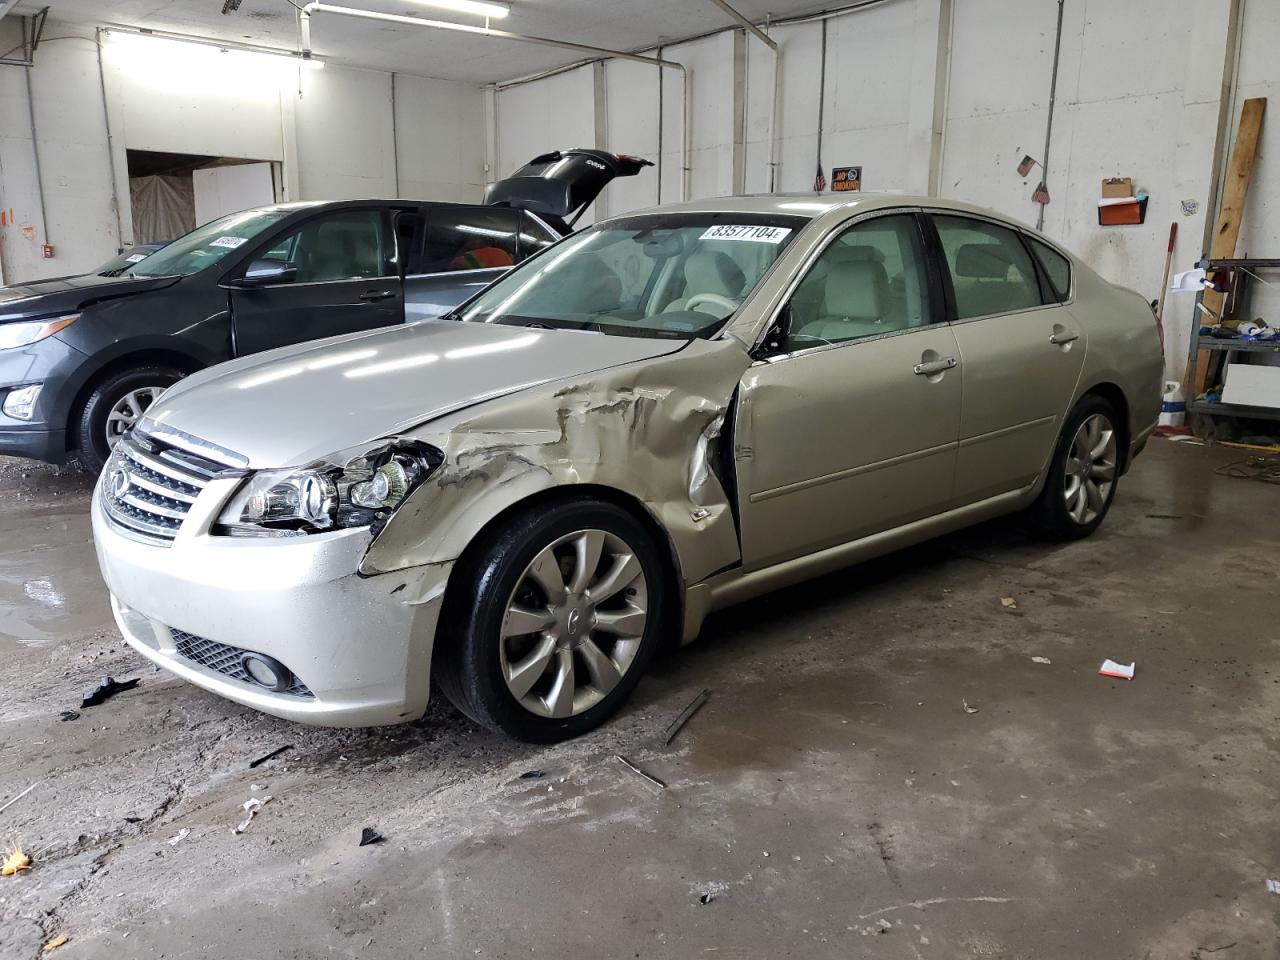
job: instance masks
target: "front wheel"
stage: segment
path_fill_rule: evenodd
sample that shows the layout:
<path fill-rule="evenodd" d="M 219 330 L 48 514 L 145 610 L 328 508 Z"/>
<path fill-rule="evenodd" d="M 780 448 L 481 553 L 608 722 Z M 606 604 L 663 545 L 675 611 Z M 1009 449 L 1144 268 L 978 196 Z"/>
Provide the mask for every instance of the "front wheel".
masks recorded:
<path fill-rule="evenodd" d="M 182 372 L 170 367 L 149 365 L 131 368 L 111 374 L 97 384 L 80 409 L 73 427 L 79 460 L 86 470 L 95 475 L 100 473 L 112 448 L 164 391 L 183 376 Z"/>
<path fill-rule="evenodd" d="M 435 673 L 441 689 L 460 710 L 479 723 L 526 742 L 549 743 L 576 737 L 603 723 L 618 710 L 636 686 L 659 641 L 664 618 L 663 562 L 646 528 L 628 512 L 606 501 L 583 500 L 518 515 L 454 571 L 465 594 L 453 598 L 443 627 Z"/>
<path fill-rule="evenodd" d="M 1044 487 L 1032 511 L 1037 527 L 1055 539 L 1072 540 L 1089 536 L 1101 524 L 1113 501 L 1119 474 L 1120 434 L 1117 415 L 1112 405 L 1102 397 L 1090 395 L 1082 399 L 1068 417 L 1056 446 Z"/>

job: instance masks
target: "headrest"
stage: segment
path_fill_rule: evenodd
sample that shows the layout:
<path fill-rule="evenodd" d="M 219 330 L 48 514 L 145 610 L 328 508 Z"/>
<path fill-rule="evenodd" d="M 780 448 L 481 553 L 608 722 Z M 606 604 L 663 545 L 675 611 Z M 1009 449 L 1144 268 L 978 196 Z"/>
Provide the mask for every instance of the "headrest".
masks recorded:
<path fill-rule="evenodd" d="M 883 266 L 874 260 L 852 260 L 845 263 L 834 263 L 826 279 L 824 312 L 827 316 L 849 319 L 880 319 L 885 315 L 888 303 L 889 287 L 887 275 Z"/>
<path fill-rule="evenodd" d="M 687 287 L 687 294 L 691 296 L 702 293 L 711 293 L 733 298 L 740 295 L 745 284 L 745 277 L 741 270 L 726 253 L 705 251 L 694 252 L 686 261 L 684 269 Z"/>
<path fill-rule="evenodd" d="M 872 245 L 853 245 L 835 244 L 830 248 L 827 258 L 833 263 L 847 263 L 857 261 L 872 261 L 884 264 L 885 258 L 883 251 Z"/>
<path fill-rule="evenodd" d="M 958 248 L 955 265 L 955 271 L 958 276 L 970 278 L 995 279 L 1007 279 L 1013 261 L 1003 245 L 996 243 L 973 243 L 963 245 Z"/>

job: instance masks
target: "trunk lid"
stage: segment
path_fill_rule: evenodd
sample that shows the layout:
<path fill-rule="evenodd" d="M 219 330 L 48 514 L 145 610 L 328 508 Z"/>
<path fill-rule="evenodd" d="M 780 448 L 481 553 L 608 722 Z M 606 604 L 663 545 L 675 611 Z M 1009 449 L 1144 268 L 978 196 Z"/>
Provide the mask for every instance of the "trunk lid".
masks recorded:
<path fill-rule="evenodd" d="M 636 175 L 645 167 L 653 165 L 651 161 L 637 157 L 584 148 L 575 148 L 562 151 L 554 151 L 536 157 L 509 177 L 491 184 L 486 190 L 484 200 L 485 204 L 517 207 L 559 222 L 556 226 L 569 226 L 615 177 Z"/>

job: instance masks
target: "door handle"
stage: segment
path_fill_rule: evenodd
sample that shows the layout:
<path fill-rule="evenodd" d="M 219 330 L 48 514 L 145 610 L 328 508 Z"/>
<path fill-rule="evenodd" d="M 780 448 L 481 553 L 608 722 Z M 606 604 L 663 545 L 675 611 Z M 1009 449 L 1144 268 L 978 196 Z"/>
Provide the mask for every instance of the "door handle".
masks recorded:
<path fill-rule="evenodd" d="M 1079 339 L 1079 334 L 1071 331 L 1053 332 L 1049 338 L 1049 342 L 1054 345 L 1065 345 Z"/>
<path fill-rule="evenodd" d="M 953 356 L 931 361 L 923 361 L 914 365 L 913 374 L 924 376 L 931 376 L 942 373 L 957 366 L 959 361 Z"/>
<path fill-rule="evenodd" d="M 396 291 L 392 290 L 370 290 L 359 295 L 359 300 L 367 302 L 371 302 L 390 299 L 396 296 Z"/>

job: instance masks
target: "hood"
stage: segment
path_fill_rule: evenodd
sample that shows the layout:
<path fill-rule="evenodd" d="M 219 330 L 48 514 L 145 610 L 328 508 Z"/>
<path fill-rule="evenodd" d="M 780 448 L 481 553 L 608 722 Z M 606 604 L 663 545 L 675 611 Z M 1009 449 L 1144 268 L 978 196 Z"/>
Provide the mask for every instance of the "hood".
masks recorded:
<path fill-rule="evenodd" d="M 178 281 L 179 277 L 138 278 L 130 277 L 105 277 L 93 274 L 28 282 L 0 288 L 0 322 L 73 312 L 104 300 L 133 295 L 170 286 Z"/>
<path fill-rule="evenodd" d="M 218 365 L 185 379 L 167 391 L 148 411 L 148 418 L 243 455 L 253 468 L 302 466 L 356 445 L 399 433 L 447 413 L 541 383 L 673 353 L 684 347 L 685 341 L 607 336 L 603 334 L 440 320 L 329 339 Z"/>

